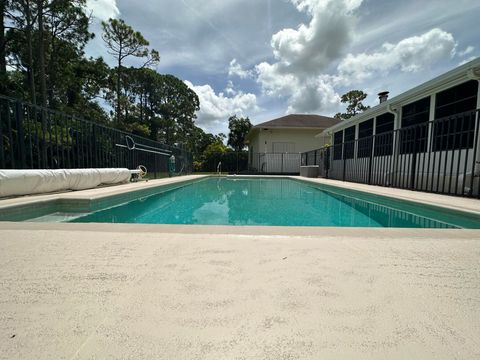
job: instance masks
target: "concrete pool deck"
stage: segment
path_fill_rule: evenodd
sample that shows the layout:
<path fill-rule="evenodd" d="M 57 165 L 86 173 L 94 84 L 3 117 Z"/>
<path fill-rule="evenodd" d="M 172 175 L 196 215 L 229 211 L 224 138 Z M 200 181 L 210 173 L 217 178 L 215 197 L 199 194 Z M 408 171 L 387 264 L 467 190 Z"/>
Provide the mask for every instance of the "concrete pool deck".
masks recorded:
<path fill-rule="evenodd" d="M 230 227 L 105 224 L 62 224 L 0 223 L 0 359 L 154 359 L 406 359 L 475 359 L 480 357 L 480 267 L 480 230 L 323 229 L 287 228 L 239 228 L 235 231 Z"/>
<path fill-rule="evenodd" d="M 480 230 L 289 227 L 250 227 L 119 224 L 91 224 L 0 222 L 0 359 L 357 359 L 480 359 Z M 478 212 L 478 200 L 466 199 L 392 189 L 379 188 L 401 196 L 428 197 L 425 201 L 441 203 L 471 212 Z M 165 183 L 173 179 L 161 180 L 64 194 L 92 198 L 106 193 Z M 33 198 L 64 195 L 55 194 L 4 200 L 0 202 L 29 201 Z M 351 189 L 359 184 L 342 183 Z"/>

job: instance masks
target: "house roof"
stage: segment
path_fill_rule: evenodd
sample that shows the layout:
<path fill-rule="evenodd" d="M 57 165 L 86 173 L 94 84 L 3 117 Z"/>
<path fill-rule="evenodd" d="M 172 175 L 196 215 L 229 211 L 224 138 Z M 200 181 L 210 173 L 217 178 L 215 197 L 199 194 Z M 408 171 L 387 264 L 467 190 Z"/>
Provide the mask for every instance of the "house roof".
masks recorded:
<path fill-rule="evenodd" d="M 329 117 L 318 115 L 296 114 L 291 114 L 256 125 L 252 129 L 264 129 L 287 128 L 313 128 L 324 129 L 332 126 L 340 122 L 341 120 Z"/>

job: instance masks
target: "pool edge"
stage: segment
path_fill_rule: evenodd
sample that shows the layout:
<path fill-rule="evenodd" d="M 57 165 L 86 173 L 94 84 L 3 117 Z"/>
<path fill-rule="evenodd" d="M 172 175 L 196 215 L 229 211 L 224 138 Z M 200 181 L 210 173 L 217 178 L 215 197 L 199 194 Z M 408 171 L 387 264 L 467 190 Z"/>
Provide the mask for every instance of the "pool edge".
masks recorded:
<path fill-rule="evenodd" d="M 31 211 L 32 206 L 39 207 L 36 209 L 39 214 L 46 211 L 45 209 L 59 208 L 64 211 L 83 212 L 88 212 L 96 210 L 102 206 L 108 207 L 113 203 L 120 203 L 132 200 L 137 197 L 146 196 L 154 192 L 160 188 L 167 190 L 173 189 L 177 186 L 183 186 L 209 177 L 209 175 L 188 175 L 186 176 L 160 179 L 141 182 L 129 183 L 112 186 L 59 193 L 30 195 L 0 200 L 0 222 L 5 221 L 24 221 L 33 218 L 30 216 L 22 220 L 22 213 L 27 209 Z M 7 220 L 11 218 L 16 220 Z"/>
<path fill-rule="evenodd" d="M 124 202 L 130 201 L 137 197 L 150 195 L 160 189 L 168 190 L 204 179 L 219 176 L 219 175 L 188 175 L 180 177 L 160 179 L 142 183 L 132 183 L 103 188 L 98 188 L 72 192 L 31 196 L 0 200 L 0 221 L 28 221 L 32 216 L 21 219 L 21 212 L 33 206 L 39 206 L 39 211 L 56 207 L 66 211 L 90 212 Z M 318 178 L 307 178 L 298 176 L 286 175 L 221 175 L 219 177 L 234 178 L 262 178 L 289 179 L 318 187 L 331 188 L 350 191 L 407 203 L 426 206 L 444 211 L 452 211 L 458 214 L 466 214 L 476 217 L 480 217 L 480 200 L 460 198 L 443 195 L 416 192 L 412 191 L 368 185 Z M 458 203 L 469 203 L 470 207 L 445 203 L 446 200 Z M 10 220 L 20 213 L 20 218 Z M 476 208 L 471 207 L 474 202 Z M 443 201 L 434 201 L 439 198 Z"/>
<path fill-rule="evenodd" d="M 1 230 L 17 231 L 26 230 L 51 231 L 69 231 L 130 233 L 132 237 L 139 236 L 144 233 L 171 234 L 194 234 L 207 236 L 211 234 L 222 235 L 254 236 L 259 237 L 267 236 L 284 237 L 300 236 L 313 237 L 363 237 L 367 240 L 374 238 L 405 238 L 414 239 L 431 238 L 434 233 L 437 240 L 449 239 L 453 236 L 460 239 L 480 239 L 480 229 L 445 229 L 423 228 L 399 228 L 341 227 L 295 226 L 245 226 L 223 225 L 193 225 L 159 224 L 108 223 L 79 223 L 29 222 L 7 222 L 0 222 Z"/>

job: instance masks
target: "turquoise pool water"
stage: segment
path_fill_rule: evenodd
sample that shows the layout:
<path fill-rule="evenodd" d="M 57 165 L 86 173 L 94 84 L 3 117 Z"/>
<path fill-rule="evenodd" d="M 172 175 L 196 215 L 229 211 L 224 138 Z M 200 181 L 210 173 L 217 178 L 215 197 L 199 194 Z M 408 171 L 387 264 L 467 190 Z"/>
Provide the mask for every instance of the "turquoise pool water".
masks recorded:
<path fill-rule="evenodd" d="M 462 223 L 463 216 L 435 210 L 410 203 L 403 203 L 385 198 L 372 196 L 364 193 L 353 193 L 335 188 L 320 188 L 304 182 L 289 179 L 247 178 L 209 178 L 172 190 L 138 199 L 130 202 L 91 213 L 73 220 L 75 222 L 139 223 L 148 224 L 197 224 L 242 225 L 299 226 L 381 227 L 426 228 L 441 228 L 472 227 Z M 472 224 L 478 224 L 477 219 L 466 219 Z"/>

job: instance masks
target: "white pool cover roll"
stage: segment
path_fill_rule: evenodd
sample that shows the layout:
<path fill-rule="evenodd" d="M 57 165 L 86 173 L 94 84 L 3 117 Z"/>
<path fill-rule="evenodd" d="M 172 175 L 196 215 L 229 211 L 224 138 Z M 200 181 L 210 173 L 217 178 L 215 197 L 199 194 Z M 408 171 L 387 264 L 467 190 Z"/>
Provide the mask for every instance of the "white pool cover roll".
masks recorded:
<path fill-rule="evenodd" d="M 65 190 L 80 190 L 93 188 L 102 184 L 115 184 L 129 182 L 131 174 L 129 170 L 125 168 L 106 168 L 104 169 L 69 169 L 47 170 L 0 170 L 0 197 L 54 192 Z"/>

